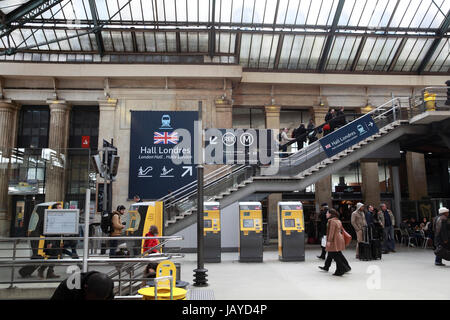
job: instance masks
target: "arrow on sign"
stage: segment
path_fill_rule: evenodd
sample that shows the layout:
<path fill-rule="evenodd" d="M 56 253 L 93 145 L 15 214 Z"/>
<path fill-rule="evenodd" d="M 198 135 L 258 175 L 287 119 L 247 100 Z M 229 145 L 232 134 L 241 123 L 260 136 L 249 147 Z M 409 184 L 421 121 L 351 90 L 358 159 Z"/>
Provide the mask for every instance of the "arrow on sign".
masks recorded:
<path fill-rule="evenodd" d="M 217 137 L 210 137 L 210 144 L 214 145 L 217 144 Z"/>
<path fill-rule="evenodd" d="M 373 122 L 369 122 L 368 126 L 372 126 L 371 127 L 374 125 Z"/>
<path fill-rule="evenodd" d="M 183 166 L 182 168 L 186 170 L 182 173 L 181 177 L 184 177 L 188 172 L 190 177 L 191 175 L 192 177 L 192 166 Z"/>

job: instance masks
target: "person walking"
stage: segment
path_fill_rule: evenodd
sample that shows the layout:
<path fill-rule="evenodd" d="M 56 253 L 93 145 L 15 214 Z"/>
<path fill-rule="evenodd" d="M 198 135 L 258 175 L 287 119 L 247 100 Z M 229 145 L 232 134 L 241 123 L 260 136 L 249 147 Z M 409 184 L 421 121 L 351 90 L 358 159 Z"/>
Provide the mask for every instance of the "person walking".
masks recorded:
<path fill-rule="evenodd" d="M 321 209 L 319 215 L 319 223 L 318 227 L 319 239 L 321 242 L 321 247 L 322 251 L 320 256 L 317 256 L 317 258 L 325 260 L 326 256 L 326 240 L 323 238 L 326 238 L 327 228 L 328 219 L 327 216 L 328 208 L 328 204 L 326 203 L 322 203 L 321 205 Z"/>
<path fill-rule="evenodd" d="M 327 237 L 326 250 L 328 253 L 328 257 L 323 267 L 319 267 L 321 270 L 328 271 L 331 265 L 333 259 L 336 264 L 336 270 L 333 275 L 337 276 L 341 276 L 352 269 L 349 267 L 348 262 L 343 255 L 342 252 L 345 248 L 345 242 L 343 234 L 343 227 L 341 222 L 339 219 L 339 213 L 334 209 L 330 209 L 327 213 L 328 222 L 327 227 Z"/>
<path fill-rule="evenodd" d="M 394 215 L 391 210 L 387 209 L 386 203 L 382 203 L 380 206 L 379 216 L 383 227 L 384 239 L 384 243 L 383 245 L 384 249 L 383 254 L 386 254 L 390 252 L 395 252 L 395 242 L 394 233 L 395 219 Z"/>
<path fill-rule="evenodd" d="M 435 230 L 434 240 L 435 242 L 435 246 L 439 249 L 440 246 L 448 250 L 449 246 L 448 239 L 449 241 L 448 230 L 448 223 L 449 209 L 445 207 L 441 207 L 439 210 L 439 216 L 435 217 L 434 223 L 433 230 Z M 436 266 L 446 266 L 442 262 L 442 257 L 437 256 L 436 254 L 435 263 Z"/>
<path fill-rule="evenodd" d="M 358 204 L 357 202 L 356 210 L 352 213 L 351 218 L 351 223 L 356 233 L 357 238 L 356 253 L 356 258 L 359 259 L 359 243 L 363 241 L 363 234 L 364 230 L 367 226 L 367 224 L 364 212 L 364 204 L 359 202 Z"/>
<path fill-rule="evenodd" d="M 125 206 L 121 205 L 117 206 L 117 210 L 112 213 L 112 228 L 111 237 L 120 237 L 122 233 L 122 231 L 125 227 L 122 222 L 121 218 L 125 212 Z M 110 257 L 115 256 L 118 245 L 118 240 L 110 240 L 110 254 L 109 252 Z"/>

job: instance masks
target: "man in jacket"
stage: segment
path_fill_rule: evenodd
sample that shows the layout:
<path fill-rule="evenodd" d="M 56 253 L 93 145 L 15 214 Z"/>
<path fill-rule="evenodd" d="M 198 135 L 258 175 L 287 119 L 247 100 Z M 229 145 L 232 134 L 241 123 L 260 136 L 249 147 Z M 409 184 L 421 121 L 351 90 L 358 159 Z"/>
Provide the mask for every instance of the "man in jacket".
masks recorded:
<path fill-rule="evenodd" d="M 383 254 L 386 254 L 390 252 L 395 252 L 395 242 L 394 233 L 395 219 L 394 215 L 391 210 L 387 209 L 385 202 L 380 205 L 380 210 L 378 213 L 381 223 L 383 227 L 384 235 L 384 250 Z"/>
<path fill-rule="evenodd" d="M 448 221 L 449 211 L 446 207 L 439 208 L 439 216 L 435 217 L 433 229 L 435 230 L 435 246 L 437 247 L 441 246 L 449 250 L 449 246 L 448 242 L 449 238 L 448 233 L 448 224 L 447 226 Z M 442 258 L 436 255 L 435 262 L 435 266 L 446 266 L 442 262 Z"/>
<path fill-rule="evenodd" d="M 121 236 L 122 232 L 122 231 L 125 227 L 122 222 L 121 220 L 121 216 L 125 213 L 125 208 L 122 204 L 117 207 L 117 211 L 114 211 L 112 215 L 112 228 L 111 237 L 117 237 Z M 110 240 L 110 257 L 115 255 L 118 245 L 118 240 Z"/>
<path fill-rule="evenodd" d="M 367 227 L 367 224 L 364 212 L 364 204 L 362 203 L 357 203 L 356 210 L 352 213 L 351 218 L 351 223 L 356 233 L 357 238 L 356 255 L 357 260 L 359 257 L 359 242 L 363 242 L 363 232 L 365 227 Z"/>
<path fill-rule="evenodd" d="M 328 211 L 328 204 L 326 203 L 322 203 L 321 205 L 321 209 L 319 215 L 319 222 L 318 229 L 319 239 L 321 242 L 321 246 L 322 252 L 320 256 L 316 256 L 320 259 L 321 259 L 325 260 L 326 256 L 326 253 L 325 246 L 322 246 L 322 241 L 321 241 L 324 236 L 326 236 L 327 230 L 327 224 L 328 220 L 326 216 L 326 215 Z"/>

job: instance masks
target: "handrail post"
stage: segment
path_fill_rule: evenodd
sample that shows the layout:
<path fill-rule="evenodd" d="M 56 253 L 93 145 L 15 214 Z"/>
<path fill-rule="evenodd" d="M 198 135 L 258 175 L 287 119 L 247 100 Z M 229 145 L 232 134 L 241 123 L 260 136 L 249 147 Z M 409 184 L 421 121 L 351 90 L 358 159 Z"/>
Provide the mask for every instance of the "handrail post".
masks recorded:
<path fill-rule="evenodd" d="M 11 271 L 11 280 L 10 284 L 9 289 L 11 289 L 15 288 L 13 284 L 14 284 L 14 276 L 15 268 L 13 263 Z M 16 258 L 16 254 L 17 240 L 14 240 L 13 251 L 13 255 L 12 259 L 14 262 Z"/>

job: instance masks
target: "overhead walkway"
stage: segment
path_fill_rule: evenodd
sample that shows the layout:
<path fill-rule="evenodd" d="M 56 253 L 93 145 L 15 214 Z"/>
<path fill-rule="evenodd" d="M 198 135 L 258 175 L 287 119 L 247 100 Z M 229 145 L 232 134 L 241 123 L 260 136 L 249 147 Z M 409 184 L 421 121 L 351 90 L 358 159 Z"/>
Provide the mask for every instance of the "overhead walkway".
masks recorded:
<path fill-rule="evenodd" d="M 204 191 L 206 201 L 218 201 L 222 209 L 253 194 L 257 193 L 265 195 L 273 192 L 289 192 L 303 189 L 329 175 L 368 155 L 405 135 L 425 135 L 429 124 L 450 118 L 450 108 L 445 103 L 446 87 L 423 89 L 435 92 L 434 109 L 427 108 L 427 104 L 422 95 L 413 99 L 409 97 L 396 97 L 386 102 L 369 112 L 378 128 L 379 132 L 329 158 L 326 154 L 319 140 L 311 144 L 286 158 L 276 158 L 275 163 L 270 166 L 246 166 L 242 165 L 224 166 L 205 176 Z M 159 200 L 165 201 L 165 235 L 171 235 L 196 222 L 196 181 Z M 346 130 L 345 126 L 334 131 Z M 437 118 L 433 112 L 440 112 Z"/>

